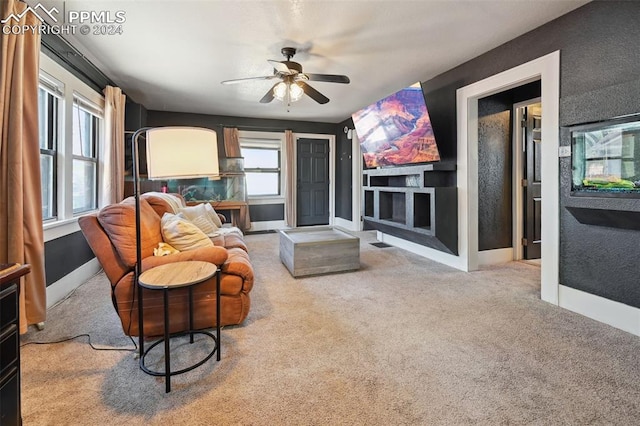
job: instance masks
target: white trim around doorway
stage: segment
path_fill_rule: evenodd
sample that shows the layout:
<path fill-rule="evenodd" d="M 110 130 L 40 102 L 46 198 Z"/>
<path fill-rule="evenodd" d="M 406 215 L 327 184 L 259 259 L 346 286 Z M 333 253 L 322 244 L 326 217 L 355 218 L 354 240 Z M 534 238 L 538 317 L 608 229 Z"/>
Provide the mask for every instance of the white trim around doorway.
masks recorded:
<path fill-rule="evenodd" d="M 542 138 L 545 142 L 541 148 L 542 162 L 542 198 L 546 201 L 542 219 L 542 248 L 543 256 L 541 270 L 541 299 L 554 304 L 558 305 L 559 273 L 559 163 L 558 159 L 559 137 L 559 88 L 560 52 L 556 51 L 547 55 L 459 89 L 457 93 L 457 162 L 459 253 L 461 263 L 466 271 L 477 270 L 480 263 L 478 241 L 478 99 L 538 80 L 541 80 L 541 100 L 544 113 L 542 119 Z"/>

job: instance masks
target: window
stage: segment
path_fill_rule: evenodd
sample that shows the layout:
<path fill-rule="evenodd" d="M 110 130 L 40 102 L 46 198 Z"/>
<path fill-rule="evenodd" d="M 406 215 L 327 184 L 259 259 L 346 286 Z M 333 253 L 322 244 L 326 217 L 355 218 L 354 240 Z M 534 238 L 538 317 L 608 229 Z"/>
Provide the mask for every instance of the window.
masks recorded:
<path fill-rule="evenodd" d="M 56 180 L 58 139 L 59 135 L 58 128 L 58 103 L 59 99 L 54 92 L 58 90 L 51 90 L 41 85 L 38 92 L 39 134 L 40 159 L 41 169 L 42 205 L 42 212 L 43 220 L 50 220 L 56 218 L 57 214 L 57 189 Z"/>
<path fill-rule="evenodd" d="M 244 159 L 248 196 L 255 196 L 276 195 L 280 195 L 280 150 L 277 148 L 242 148 L 242 152 Z"/>
<path fill-rule="evenodd" d="M 39 141 L 40 147 L 43 226 L 45 241 L 78 231 L 78 225 L 75 217 L 98 208 L 99 190 L 101 165 L 99 156 L 104 136 L 104 98 L 101 93 L 86 84 L 46 55 L 40 53 L 40 80 L 38 96 Z"/>
<path fill-rule="evenodd" d="M 73 194 L 73 213 L 75 214 L 97 209 L 97 169 L 98 163 L 97 152 L 100 124 L 100 118 L 93 113 L 98 108 L 80 99 L 74 99 L 72 120 L 73 136 L 72 140 L 73 148 L 73 160 L 72 164 L 73 176 L 72 180 Z"/>
<path fill-rule="evenodd" d="M 261 137 L 244 136 L 252 132 L 243 132 L 240 136 L 241 153 L 244 158 L 244 168 L 246 177 L 247 189 L 247 195 L 250 197 L 279 196 L 282 192 L 281 165 L 281 155 L 282 135 L 276 133 L 273 138 Z"/>

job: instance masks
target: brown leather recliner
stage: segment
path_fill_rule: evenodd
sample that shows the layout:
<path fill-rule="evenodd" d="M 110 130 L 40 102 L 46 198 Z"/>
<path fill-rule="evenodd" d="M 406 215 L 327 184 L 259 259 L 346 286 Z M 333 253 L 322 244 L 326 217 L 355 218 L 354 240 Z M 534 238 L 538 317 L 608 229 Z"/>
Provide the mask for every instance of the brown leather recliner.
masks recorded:
<path fill-rule="evenodd" d="M 165 256 L 153 256 L 153 249 L 162 241 L 161 216 L 166 212 L 172 212 L 171 206 L 161 198 L 150 194 L 143 194 L 140 199 L 142 263 L 142 271 L 164 264 L 188 260 L 197 260 L 215 263 L 221 270 L 221 326 L 239 324 L 246 318 L 250 308 L 249 293 L 253 287 L 254 277 L 253 271 L 244 241 L 238 234 L 227 234 L 212 238 L 215 246 L 194 249 Z M 135 207 L 133 198 L 129 198 L 120 203 L 107 206 L 97 213 L 79 217 L 79 225 L 87 241 L 103 268 L 111 284 L 111 292 L 113 304 L 120 318 L 124 334 L 138 337 L 138 290 L 134 284 L 134 267 L 136 262 L 135 225 Z M 215 277 L 194 287 L 194 328 L 199 329 L 215 327 Z M 144 336 L 157 336 L 163 334 L 163 300 L 161 291 L 143 290 Z M 169 291 L 170 333 L 188 330 L 188 311 L 187 288 Z"/>

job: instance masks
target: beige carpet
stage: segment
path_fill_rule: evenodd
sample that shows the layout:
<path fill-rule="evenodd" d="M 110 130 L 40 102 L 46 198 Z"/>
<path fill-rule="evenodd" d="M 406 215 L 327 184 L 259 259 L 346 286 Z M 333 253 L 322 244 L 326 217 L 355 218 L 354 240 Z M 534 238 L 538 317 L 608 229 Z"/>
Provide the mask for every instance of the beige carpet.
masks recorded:
<path fill-rule="evenodd" d="M 369 244 L 374 241 L 372 232 L 363 232 L 361 246 L 361 271 L 293 280 L 278 259 L 278 234 L 250 235 L 246 237 L 256 274 L 251 313 L 243 325 L 222 329 L 222 360 L 216 364 L 215 358 L 197 370 L 173 378 L 173 392 L 164 394 L 164 381 L 141 372 L 132 353 L 93 351 L 84 338 L 52 345 L 27 345 L 22 348 L 23 414 L 24 425 L 283 425 L 598 424 L 637 425 L 640 418 L 640 338 L 539 301 L 539 267 L 516 262 L 467 274 L 395 248 L 377 248 Z M 108 280 L 101 273 L 49 312 L 45 331 L 27 333 L 22 342 L 53 340 L 88 332 L 95 346 L 131 348 L 133 343 L 124 336 L 110 301 Z M 176 341 L 175 358 L 182 362 L 201 355 L 207 342 L 191 346 Z"/>

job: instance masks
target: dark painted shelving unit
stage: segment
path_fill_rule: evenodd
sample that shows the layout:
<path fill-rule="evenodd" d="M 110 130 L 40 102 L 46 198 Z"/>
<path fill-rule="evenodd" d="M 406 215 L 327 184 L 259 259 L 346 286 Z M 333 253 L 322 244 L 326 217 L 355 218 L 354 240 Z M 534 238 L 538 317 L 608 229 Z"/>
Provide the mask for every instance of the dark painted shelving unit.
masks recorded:
<path fill-rule="evenodd" d="M 457 254 L 457 192 L 455 180 L 455 164 L 445 162 L 399 167 L 363 170 L 363 200 L 365 224 L 379 231 L 448 253 Z"/>

